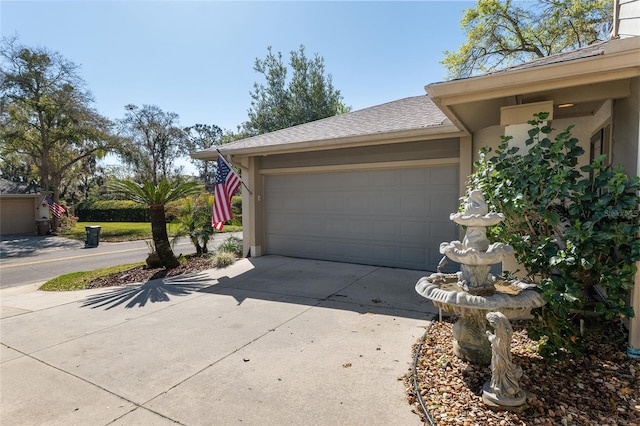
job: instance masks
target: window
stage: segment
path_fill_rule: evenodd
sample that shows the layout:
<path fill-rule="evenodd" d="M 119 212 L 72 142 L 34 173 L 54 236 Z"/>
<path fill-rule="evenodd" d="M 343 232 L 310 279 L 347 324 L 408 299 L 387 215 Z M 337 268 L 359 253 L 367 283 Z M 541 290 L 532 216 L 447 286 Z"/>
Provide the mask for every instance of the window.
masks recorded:
<path fill-rule="evenodd" d="M 599 156 L 604 154 L 607 158 L 605 160 L 604 164 L 608 166 L 611 165 L 611 157 L 610 153 L 611 145 L 611 125 L 609 124 L 597 130 L 591 138 L 590 143 L 590 163 Z"/>

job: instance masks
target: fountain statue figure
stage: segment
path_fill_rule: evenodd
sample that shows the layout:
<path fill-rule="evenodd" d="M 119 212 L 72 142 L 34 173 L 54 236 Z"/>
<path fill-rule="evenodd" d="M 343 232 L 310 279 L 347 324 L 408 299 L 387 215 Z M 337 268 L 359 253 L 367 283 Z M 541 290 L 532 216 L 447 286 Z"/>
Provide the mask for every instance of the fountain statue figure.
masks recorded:
<path fill-rule="evenodd" d="M 463 241 L 442 242 L 439 253 L 460 264 L 460 271 L 452 274 L 438 272 L 420 279 L 416 285 L 416 291 L 433 302 L 436 307 L 459 317 L 453 328 L 453 344 L 455 354 L 462 359 L 478 365 L 489 365 L 496 351 L 495 344 L 493 351 L 490 341 L 496 342 L 497 335 L 501 333 L 494 329 L 496 334 L 491 334 L 489 328 L 495 325 L 486 322 L 489 313 L 502 315 L 506 320 L 530 318 L 530 311 L 545 304 L 542 296 L 535 290 L 536 286 L 517 279 L 507 279 L 495 276 L 491 272 L 491 266 L 513 256 L 513 250 L 511 246 L 501 243 L 490 243 L 486 236 L 486 227 L 497 225 L 505 219 L 503 214 L 489 211 L 481 191 L 471 189 L 463 206 L 463 211 L 451 214 L 450 219 L 460 225 L 466 226 L 466 232 Z M 517 377 L 515 365 L 510 371 L 510 378 Z M 520 401 L 520 393 L 515 400 Z M 444 257 L 441 265 L 447 261 Z"/>

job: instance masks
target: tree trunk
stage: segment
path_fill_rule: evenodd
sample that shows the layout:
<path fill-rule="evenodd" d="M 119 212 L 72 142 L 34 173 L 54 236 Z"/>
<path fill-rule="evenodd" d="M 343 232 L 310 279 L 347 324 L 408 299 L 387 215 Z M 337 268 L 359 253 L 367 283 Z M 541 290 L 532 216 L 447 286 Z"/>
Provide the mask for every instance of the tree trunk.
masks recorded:
<path fill-rule="evenodd" d="M 152 235 L 156 250 L 162 264 L 165 268 L 170 269 L 177 267 L 179 263 L 172 250 L 170 245 L 166 227 L 165 210 L 164 205 L 155 205 L 150 207 L 150 213 L 152 229 Z"/>

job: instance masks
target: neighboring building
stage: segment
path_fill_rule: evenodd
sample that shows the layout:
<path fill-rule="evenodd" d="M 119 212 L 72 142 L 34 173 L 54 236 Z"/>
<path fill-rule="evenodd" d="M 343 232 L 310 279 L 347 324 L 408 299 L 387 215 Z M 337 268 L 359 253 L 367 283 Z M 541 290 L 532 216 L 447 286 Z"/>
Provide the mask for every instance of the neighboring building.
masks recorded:
<path fill-rule="evenodd" d="M 40 194 L 37 186 L 17 183 L 4 179 L 0 179 L 0 236 L 15 234 L 34 234 L 39 231 L 37 224 L 39 220 L 45 221 L 49 221 L 49 208 L 45 201 L 43 205 L 44 194 Z"/>

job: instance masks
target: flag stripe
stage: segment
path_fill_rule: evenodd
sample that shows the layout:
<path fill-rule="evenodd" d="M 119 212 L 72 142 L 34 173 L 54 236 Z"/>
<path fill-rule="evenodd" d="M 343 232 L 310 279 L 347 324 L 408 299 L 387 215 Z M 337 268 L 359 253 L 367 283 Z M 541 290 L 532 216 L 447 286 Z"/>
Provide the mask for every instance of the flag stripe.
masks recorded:
<path fill-rule="evenodd" d="M 214 203 L 212 215 L 212 226 L 221 231 L 225 222 L 233 217 L 231 209 L 231 198 L 239 186 L 241 182 L 240 178 L 226 162 L 221 154 L 219 155 L 217 168 L 215 178 L 214 199 Z"/>
<path fill-rule="evenodd" d="M 48 205 L 49 209 L 54 216 L 58 218 L 64 213 L 66 212 L 66 209 L 61 205 L 55 202 L 50 196 L 46 196 L 45 199 Z"/>

